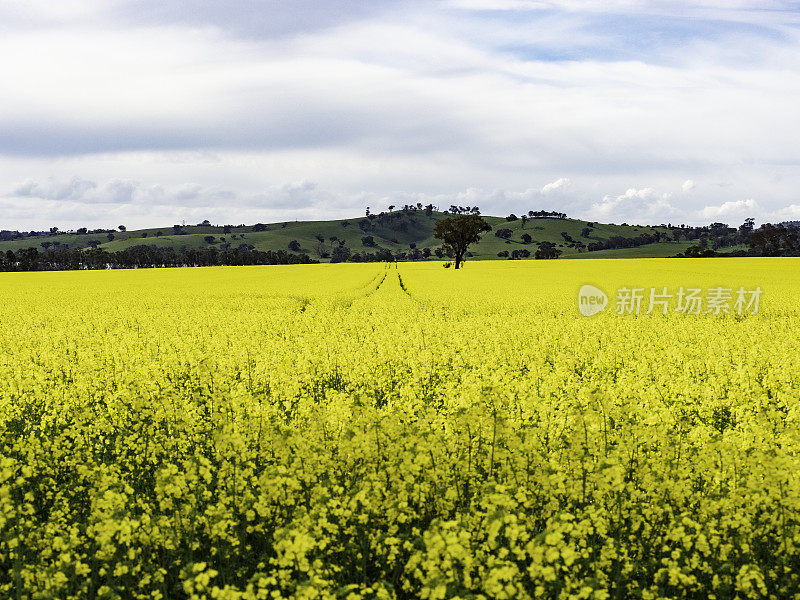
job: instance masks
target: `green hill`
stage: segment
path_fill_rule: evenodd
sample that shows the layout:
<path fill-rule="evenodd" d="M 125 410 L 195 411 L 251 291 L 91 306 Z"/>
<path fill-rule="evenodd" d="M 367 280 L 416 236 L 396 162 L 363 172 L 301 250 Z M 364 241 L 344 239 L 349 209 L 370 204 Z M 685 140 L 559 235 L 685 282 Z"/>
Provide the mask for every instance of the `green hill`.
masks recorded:
<path fill-rule="evenodd" d="M 432 236 L 436 221 L 452 215 L 441 212 L 412 209 L 395 211 L 351 219 L 320 221 L 299 221 L 237 226 L 190 225 L 126 231 L 64 232 L 44 232 L 31 234 L 3 231 L 0 241 L 0 252 L 34 247 L 38 249 L 57 248 L 79 249 L 96 246 L 112 252 L 139 245 L 152 245 L 180 250 L 210 248 L 236 248 L 242 245 L 264 251 L 289 250 L 291 241 L 300 244 L 297 250 L 323 262 L 328 260 L 333 249 L 343 243 L 353 253 L 376 252 L 384 248 L 396 255 L 404 252 L 419 256 L 415 249 L 436 260 L 435 251 L 442 243 Z M 647 226 L 604 224 L 566 218 L 533 218 L 509 220 L 503 217 L 483 216 L 493 229 L 479 243 L 469 248 L 473 259 L 499 259 L 498 253 L 530 252 L 531 258 L 541 242 L 551 242 L 562 251 L 562 258 L 655 257 L 673 256 L 685 250 L 699 235 L 695 229 L 663 226 Z M 644 234 L 657 237 L 657 241 L 634 247 L 588 251 L 589 244 L 606 242 L 612 238 L 632 240 Z M 497 236 L 503 229 L 507 239 Z"/>

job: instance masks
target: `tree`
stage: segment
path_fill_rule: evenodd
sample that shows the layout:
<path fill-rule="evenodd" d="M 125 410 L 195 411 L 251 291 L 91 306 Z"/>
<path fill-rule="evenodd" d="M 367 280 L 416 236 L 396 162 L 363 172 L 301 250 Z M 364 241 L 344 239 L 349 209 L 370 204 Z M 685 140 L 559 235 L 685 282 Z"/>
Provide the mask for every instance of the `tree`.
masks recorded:
<path fill-rule="evenodd" d="M 532 237 L 528 234 L 526 233 L 521 236 L 522 241 L 526 244 L 530 244 L 532 240 Z"/>
<path fill-rule="evenodd" d="M 738 229 L 738 234 L 740 242 L 745 243 L 749 241 L 750 234 L 754 231 L 754 218 L 747 218 L 744 222 Z"/>
<path fill-rule="evenodd" d="M 252 231 L 254 232 L 258 232 L 267 231 L 269 227 L 265 224 L 261 223 L 257 223 L 253 226 Z"/>
<path fill-rule="evenodd" d="M 539 248 L 535 253 L 535 259 L 557 259 L 561 255 L 562 251 L 556 247 L 554 243 L 548 242 L 542 242 Z"/>
<path fill-rule="evenodd" d="M 506 240 L 511 238 L 513 234 L 512 230 L 511 229 L 503 228 L 504 229 L 500 229 L 495 232 L 495 236 Z"/>
<path fill-rule="evenodd" d="M 126 226 L 122 225 L 119 225 L 118 228 L 120 232 L 126 232 Z"/>
<path fill-rule="evenodd" d="M 208 235 L 204 237 L 205 242 L 209 244 L 210 244 L 214 243 L 215 239 L 215 236 L 211 235 Z"/>
<path fill-rule="evenodd" d="M 299 242 L 296 240 L 291 240 L 288 245 L 288 249 L 295 252 L 300 251 L 301 247 Z"/>
<path fill-rule="evenodd" d="M 684 257 L 695 258 L 712 257 L 716 255 L 716 253 L 713 249 L 704 248 L 698 245 L 694 245 L 687 248 L 684 253 Z"/>
<path fill-rule="evenodd" d="M 317 255 L 321 258 L 326 258 L 330 255 L 323 241 L 318 241 L 315 247 L 315 251 Z"/>
<path fill-rule="evenodd" d="M 455 269 L 459 268 L 464 259 L 469 245 L 479 242 L 481 233 L 491 231 L 491 226 L 483 219 L 476 215 L 470 214 L 446 218 L 437 222 L 434 228 L 434 237 L 441 240 L 452 249 L 455 260 Z"/>
<path fill-rule="evenodd" d="M 337 246 L 332 250 L 331 257 L 331 262 L 335 263 L 342 262 L 346 262 L 350 257 L 351 253 L 349 249 L 345 246 Z"/>
<path fill-rule="evenodd" d="M 766 223 L 752 232 L 749 237 L 749 245 L 754 254 L 762 256 L 778 256 L 788 254 L 796 255 L 800 250 L 800 229 L 791 225 L 787 227 L 781 224 L 775 225 Z"/>
<path fill-rule="evenodd" d="M 363 236 L 361 239 L 363 247 L 364 246 L 370 247 L 375 246 L 375 244 L 373 236 Z"/>

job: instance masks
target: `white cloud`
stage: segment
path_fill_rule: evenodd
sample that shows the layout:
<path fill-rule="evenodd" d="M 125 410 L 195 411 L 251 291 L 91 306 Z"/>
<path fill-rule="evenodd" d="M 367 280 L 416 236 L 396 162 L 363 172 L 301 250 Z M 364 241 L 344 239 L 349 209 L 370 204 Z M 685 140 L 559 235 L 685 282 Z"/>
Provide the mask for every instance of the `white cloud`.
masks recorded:
<path fill-rule="evenodd" d="M 660 217 L 664 222 L 680 214 L 669 201 L 671 195 L 667 193 L 659 193 L 651 187 L 637 189 L 629 187 L 624 194 L 615 196 L 611 195 L 606 195 L 598 202 L 592 204 L 589 214 L 597 219 L 614 222 L 643 223 L 655 223 Z"/>
<path fill-rule="evenodd" d="M 800 220 L 800 205 L 796 204 L 791 204 L 774 211 L 766 220 L 774 222 L 778 222 L 786 220 Z"/>
<path fill-rule="evenodd" d="M 541 190 L 541 193 L 545 195 L 561 190 L 563 190 L 569 187 L 571 183 L 569 179 L 565 178 L 559 178 L 559 179 L 551 183 L 544 185 Z"/>
<path fill-rule="evenodd" d="M 760 212 L 760 208 L 757 202 L 753 198 L 744 200 L 728 201 L 716 206 L 706 206 L 700 212 L 700 216 L 705 219 L 731 218 L 736 217 L 749 217 L 756 211 Z"/>
<path fill-rule="evenodd" d="M 682 190 L 685 194 L 686 193 L 694 189 L 696 186 L 695 182 L 692 180 L 686 180 L 682 185 Z"/>

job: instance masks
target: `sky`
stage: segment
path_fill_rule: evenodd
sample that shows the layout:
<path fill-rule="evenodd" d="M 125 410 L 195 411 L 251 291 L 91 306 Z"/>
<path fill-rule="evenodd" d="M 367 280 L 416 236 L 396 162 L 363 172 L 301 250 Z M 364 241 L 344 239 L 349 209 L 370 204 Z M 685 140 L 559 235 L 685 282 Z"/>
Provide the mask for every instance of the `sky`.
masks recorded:
<path fill-rule="evenodd" d="M 716 220 L 735 225 L 752 216 L 758 223 L 800 219 L 800 0 L 700 0 L 696 2 L 623 0 L 254 0 L 4 0 L 0 10 L 0 229 L 139 227 L 201 222 L 229 224 L 351 217 L 409 203 L 479 206 L 484 214 L 503 215 L 531 210 L 559 210 L 573 217 L 605 222 L 706 224 Z"/>

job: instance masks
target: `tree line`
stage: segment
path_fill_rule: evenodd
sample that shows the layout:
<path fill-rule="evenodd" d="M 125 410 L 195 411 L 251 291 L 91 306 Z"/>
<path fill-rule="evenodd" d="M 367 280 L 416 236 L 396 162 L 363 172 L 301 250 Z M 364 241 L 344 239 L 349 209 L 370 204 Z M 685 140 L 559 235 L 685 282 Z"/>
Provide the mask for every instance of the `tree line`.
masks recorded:
<path fill-rule="evenodd" d="M 162 248 L 151 245 L 137 245 L 113 253 L 100 248 L 84 250 L 59 248 L 40 251 L 35 248 L 20 249 L 16 251 L 9 250 L 0 254 L 0 271 L 37 271 L 62 270 L 181 267 L 303 264 L 319 262 L 312 259 L 306 254 L 291 253 L 283 250 L 273 251 L 262 251 L 246 247 L 222 250 L 214 248 L 176 250 L 172 248 Z"/>
<path fill-rule="evenodd" d="M 800 256 L 800 223 L 792 222 L 775 224 L 767 223 L 756 229 L 752 225 L 752 218 L 745 222 L 747 250 L 741 250 L 733 252 L 717 252 L 718 246 L 701 239 L 699 244 L 689 247 L 682 256 L 687 257 L 740 256 L 762 256 L 766 257 L 787 256 Z"/>

